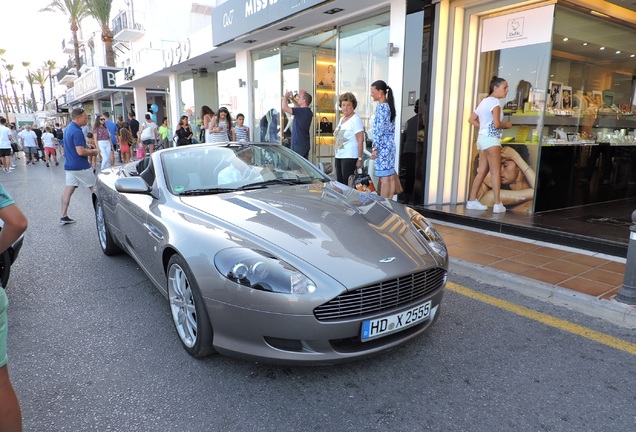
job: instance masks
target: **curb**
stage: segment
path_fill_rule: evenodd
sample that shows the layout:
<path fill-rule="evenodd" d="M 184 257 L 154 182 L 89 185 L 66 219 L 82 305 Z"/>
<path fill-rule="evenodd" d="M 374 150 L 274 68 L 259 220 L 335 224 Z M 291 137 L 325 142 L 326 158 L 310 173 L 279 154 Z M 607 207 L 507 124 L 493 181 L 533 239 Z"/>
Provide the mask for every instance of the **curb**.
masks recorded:
<path fill-rule="evenodd" d="M 523 295 L 570 309 L 592 317 L 599 318 L 624 327 L 636 329 L 636 308 L 613 300 L 607 300 L 569 290 L 522 276 L 517 275 L 459 259 L 450 258 L 449 270 L 461 276 L 467 277 L 483 283 L 513 290 Z"/>

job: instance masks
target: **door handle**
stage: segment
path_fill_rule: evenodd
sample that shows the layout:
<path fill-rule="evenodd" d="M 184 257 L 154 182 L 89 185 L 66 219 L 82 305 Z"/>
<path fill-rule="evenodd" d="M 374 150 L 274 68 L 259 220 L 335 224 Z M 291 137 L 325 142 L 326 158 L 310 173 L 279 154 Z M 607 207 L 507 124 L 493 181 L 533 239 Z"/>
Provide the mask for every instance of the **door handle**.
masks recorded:
<path fill-rule="evenodd" d="M 148 230 L 148 234 L 152 237 L 157 241 L 162 241 L 164 237 L 163 236 L 162 232 L 157 229 L 156 226 L 152 225 L 153 224 L 144 223 L 144 227 Z"/>

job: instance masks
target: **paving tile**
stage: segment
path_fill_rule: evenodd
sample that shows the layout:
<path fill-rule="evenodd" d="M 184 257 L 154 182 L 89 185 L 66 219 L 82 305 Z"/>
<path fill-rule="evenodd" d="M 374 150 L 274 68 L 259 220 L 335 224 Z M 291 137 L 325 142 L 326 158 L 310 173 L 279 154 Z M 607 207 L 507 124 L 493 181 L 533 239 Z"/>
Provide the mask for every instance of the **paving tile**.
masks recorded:
<path fill-rule="evenodd" d="M 476 238 L 473 238 L 469 239 L 464 239 L 461 241 L 454 244 L 458 246 L 466 248 L 472 250 L 478 251 L 483 249 L 485 244 L 487 244 L 484 240 L 474 239 Z"/>
<path fill-rule="evenodd" d="M 461 242 L 465 239 L 464 238 L 458 235 L 454 234 L 447 234 L 441 233 L 442 237 L 446 245 L 453 245 Z"/>
<path fill-rule="evenodd" d="M 496 262 L 501 261 L 501 258 L 490 255 L 480 252 L 472 251 L 462 256 L 462 259 L 474 263 L 488 266 Z"/>
<path fill-rule="evenodd" d="M 504 246 L 525 252 L 534 251 L 542 247 L 534 243 L 523 242 L 519 241 L 510 240 L 508 244 L 504 244 Z"/>
<path fill-rule="evenodd" d="M 567 274 L 574 276 L 579 275 L 589 270 L 589 267 L 584 265 L 571 262 L 560 259 L 558 259 L 544 265 L 545 268 Z"/>
<path fill-rule="evenodd" d="M 579 275 L 581 277 L 610 285 L 616 287 L 622 284 L 624 279 L 624 275 L 618 273 L 605 271 L 606 270 L 595 268 L 583 273 Z"/>
<path fill-rule="evenodd" d="M 550 257 L 547 257 L 530 252 L 524 252 L 509 259 L 511 260 L 523 263 L 537 267 L 542 266 L 550 262 L 554 261 L 554 259 Z"/>
<path fill-rule="evenodd" d="M 591 267 L 597 267 L 606 264 L 607 260 L 588 255 L 573 253 L 560 258 L 564 260 L 572 262 Z"/>
<path fill-rule="evenodd" d="M 541 267 L 532 269 L 527 272 L 520 274 L 523 276 L 534 279 L 551 284 L 556 284 L 564 281 L 571 278 L 573 276 L 554 271 Z"/>
<path fill-rule="evenodd" d="M 616 287 L 600 282 L 580 277 L 575 277 L 558 284 L 558 286 L 576 291 L 582 293 L 594 296 L 599 296 L 610 291 Z"/>
<path fill-rule="evenodd" d="M 612 261 L 608 261 L 607 263 L 600 266 L 599 268 L 608 271 L 612 271 L 617 273 L 624 274 L 625 270 L 625 263 L 618 262 Z"/>
<path fill-rule="evenodd" d="M 505 261 L 496 262 L 490 265 L 490 267 L 505 271 L 509 273 L 520 275 L 519 274 L 525 273 L 537 267 L 534 266 L 509 260 L 503 260 Z"/>
<path fill-rule="evenodd" d="M 518 255 L 522 252 L 502 246 L 497 245 L 493 245 L 489 247 L 488 245 L 483 245 L 482 251 L 490 255 L 499 257 L 503 259 L 508 259 L 514 257 Z"/>
<path fill-rule="evenodd" d="M 615 288 L 605 293 L 600 296 L 601 299 L 605 299 L 610 300 L 613 296 L 617 295 L 620 290 L 620 287 L 616 288 Z"/>
<path fill-rule="evenodd" d="M 470 249 L 465 248 L 457 245 L 452 244 L 450 245 L 447 244 L 447 248 L 449 255 L 453 258 L 460 258 L 464 259 L 465 254 L 475 252 Z"/>
<path fill-rule="evenodd" d="M 544 246 L 541 246 L 533 250 L 533 253 L 550 257 L 557 259 L 571 254 L 572 252 L 562 250 L 548 247 Z"/>

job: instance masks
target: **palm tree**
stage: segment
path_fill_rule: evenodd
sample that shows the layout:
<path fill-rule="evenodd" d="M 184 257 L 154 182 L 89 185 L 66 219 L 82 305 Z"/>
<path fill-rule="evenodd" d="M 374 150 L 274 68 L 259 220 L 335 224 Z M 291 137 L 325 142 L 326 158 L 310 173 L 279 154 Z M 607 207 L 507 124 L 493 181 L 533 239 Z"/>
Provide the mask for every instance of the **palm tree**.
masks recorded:
<path fill-rule="evenodd" d="M 7 71 L 9 75 L 9 79 L 14 97 L 15 103 L 15 107 L 17 108 L 17 112 L 20 112 L 19 101 L 15 87 L 15 81 L 12 75 L 12 72 L 14 68 L 14 64 L 5 64 L 4 66 Z"/>
<path fill-rule="evenodd" d="M 106 65 L 110 67 L 115 67 L 115 54 L 112 46 L 114 38 L 114 36 L 109 26 L 110 22 L 110 18 L 113 0 L 85 0 L 88 13 L 91 16 L 98 22 L 102 30 L 101 39 L 105 46 L 106 61 Z"/>
<path fill-rule="evenodd" d="M 77 77 L 81 76 L 80 68 L 81 64 L 78 39 L 77 34 L 81 20 L 87 16 L 87 11 L 86 0 L 53 0 L 48 6 L 40 10 L 40 12 L 60 12 L 63 14 L 68 16 L 73 39 L 75 64 L 77 72 Z"/>
<path fill-rule="evenodd" d="M 54 97 L 53 92 L 53 87 L 52 72 L 55 68 L 56 64 L 56 62 L 52 60 L 49 60 L 44 62 L 44 69 L 49 71 L 48 72 L 48 79 L 50 87 L 50 100 L 53 100 Z"/>
<path fill-rule="evenodd" d="M 33 88 L 34 79 L 33 78 L 33 73 L 29 73 L 26 77 L 27 80 L 31 88 L 31 99 L 29 99 L 27 104 L 32 113 L 37 111 L 37 104 Z"/>
<path fill-rule="evenodd" d="M 0 98 L 2 102 L 2 104 L 3 112 L 7 113 L 9 112 L 3 83 L 1 69 L 0 72 Z M 3 56 L 6 51 L 7 50 L 1 49 L 0 50 L 0 58 Z M 4 61 L 4 59 L 1 60 Z"/>
<path fill-rule="evenodd" d="M 33 81 L 39 84 L 41 92 L 42 108 L 42 110 L 44 110 L 45 98 L 45 83 L 47 79 L 47 77 L 42 69 L 38 69 L 35 73 L 32 74 L 32 77 Z"/>
<path fill-rule="evenodd" d="M 33 85 L 33 80 L 31 76 L 32 75 L 30 69 L 30 62 L 26 61 L 28 62 L 22 62 L 22 65 L 26 68 L 27 72 L 26 78 L 30 86 L 31 92 L 31 107 L 33 111 L 33 112 L 37 111 L 35 99 L 35 95 Z"/>

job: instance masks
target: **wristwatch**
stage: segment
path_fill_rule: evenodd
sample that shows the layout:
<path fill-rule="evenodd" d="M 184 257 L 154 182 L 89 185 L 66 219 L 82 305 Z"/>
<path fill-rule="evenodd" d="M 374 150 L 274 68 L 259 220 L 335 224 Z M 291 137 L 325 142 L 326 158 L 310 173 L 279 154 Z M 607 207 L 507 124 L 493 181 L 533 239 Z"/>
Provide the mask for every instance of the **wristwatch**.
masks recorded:
<path fill-rule="evenodd" d="M 362 158 L 360 157 L 356 158 L 360 161 L 362 161 Z"/>

